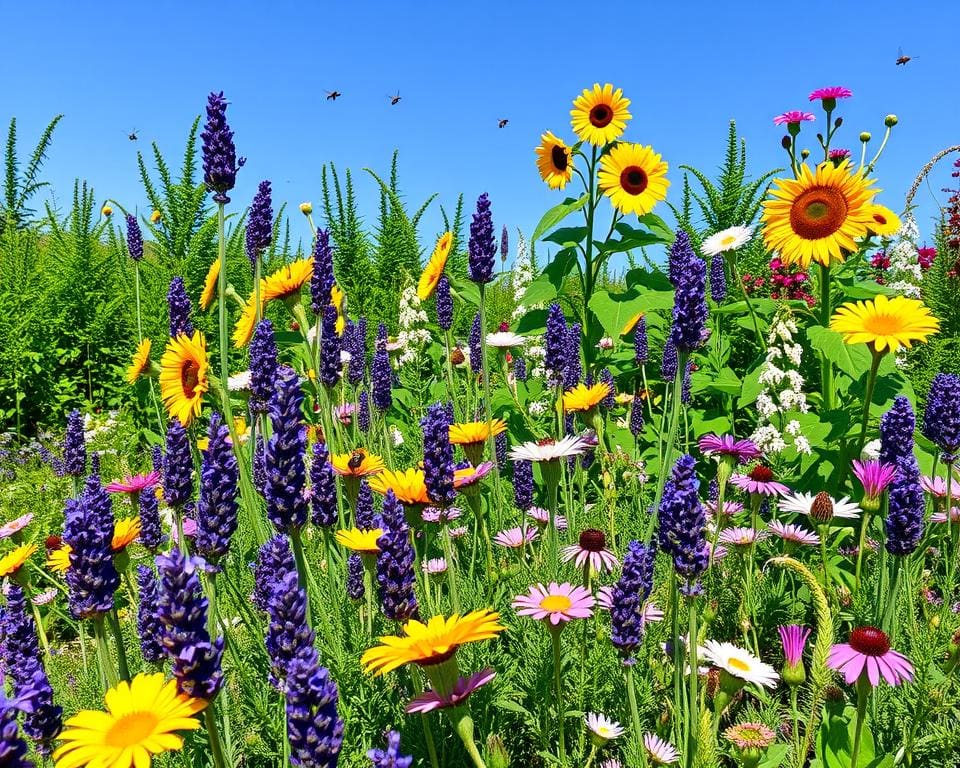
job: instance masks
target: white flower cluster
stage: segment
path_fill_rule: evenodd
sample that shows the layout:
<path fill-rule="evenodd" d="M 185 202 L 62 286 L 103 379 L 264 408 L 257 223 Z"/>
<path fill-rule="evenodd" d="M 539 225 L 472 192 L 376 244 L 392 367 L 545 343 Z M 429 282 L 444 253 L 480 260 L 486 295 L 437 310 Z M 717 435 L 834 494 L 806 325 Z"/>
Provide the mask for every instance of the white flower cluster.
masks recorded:
<path fill-rule="evenodd" d="M 536 400 L 538 401 L 533 401 L 528 404 L 528 413 L 535 418 L 538 418 L 547 412 L 549 408 L 548 404 L 542 401 Z"/>
<path fill-rule="evenodd" d="M 919 260 L 919 254 L 917 244 L 919 237 L 919 229 L 913 216 L 909 214 L 904 217 L 901 228 L 897 235 L 897 241 L 886 251 L 890 261 L 888 286 L 903 295 L 914 298 L 920 298 L 923 275 Z"/>
<path fill-rule="evenodd" d="M 809 442 L 802 432 L 800 423 L 795 419 L 786 420 L 788 413 L 808 413 L 809 407 L 804 390 L 804 380 L 798 369 L 802 361 L 802 346 L 794 341 L 798 329 L 795 321 L 789 311 L 776 315 L 770 329 L 766 359 L 760 369 L 759 382 L 763 387 L 754 404 L 760 417 L 757 427 L 751 438 L 766 455 L 780 453 L 788 447 L 787 438 L 792 440 L 794 448 L 800 453 L 808 454 L 812 451 Z"/>
<path fill-rule="evenodd" d="M 534 278 L 533 267 L 529 254 L 526 241 L 522 233 L 518 234 L 517 255 L 512 270 L 511 280 L 515 305 L 512 316 L 514 322 L 520 319 L 530 309 L 536 309 L 540 306 L 527 307 L 522 302 L 527 289 Z"/>
<path fill-rule="evenodd" d="M 546 376 L 545 360 L 546 354 L 545 346 L 535 343 L 526 347 L 524 356 L 527 362 L 528 368 L 527 373 L 528 377 L 543 380 Z"/>
<path fill-rule="evenodd" d="M 413 285 L 408 285 L 401 293 L 399 305 L 399 332 L 397 338 L 399 354 L 398 359 L 400 366 L 415 361 L 429 343 L 431 339 L 430 333 L 425 327 L 428 320 L 426 313 L 421 307 L 421 302 Z"/>
<path fill-rule="evenodd" d="M 84 423 L 84 439 L 86 443 L 90 443 L 94 441 L 99 437 L 110 434 L 118 425 L 118 411 L 112 410 L 103 415 L 95 416 L 89 413 L 85 413 L 83 417 Z"/>

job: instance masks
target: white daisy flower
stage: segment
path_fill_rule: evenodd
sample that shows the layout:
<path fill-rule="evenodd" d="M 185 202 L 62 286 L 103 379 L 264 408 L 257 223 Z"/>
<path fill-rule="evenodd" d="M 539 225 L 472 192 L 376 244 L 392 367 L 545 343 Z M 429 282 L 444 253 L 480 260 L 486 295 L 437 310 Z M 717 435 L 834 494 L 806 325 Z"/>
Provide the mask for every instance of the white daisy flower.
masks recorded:
<path fill-rule="evenodd" d="M 797 492 L 784 497 L 779 503 L 780 510 L 784 512 L 804 514 L 809 516 L 816 495 L 811 493 Z M 849 497 L 845 496 L 838 500 L 831 497 L 834 518 L 856 519 L 860 517 L 861 511 L 859 505 L 850 501 Z"/>
<path fill-rule="evenodd" d="M 488 333 L 486 337 L 486 342 L 487 346 L 497 348 L 523 347 L 526 342 L 526 338 L 515 333 L 507 331 Z"/>
<path fill-rule="evenodd" d="M 619 723 L 608 718 L 604 715 L 599 713 L 587 713 L 585 719 L 586 725 L 591 734 L 591 739 L 598 747 L 602 746 L 606 743 L 623 735 L 624 731 L 623 727 Z"/>
<path fill-rule="evenodd" d="M 775 688 L 780 677 L 773 667 L 765 663 L 748 651 L 730 643 L 707 640 L 704 645 L 698 649 L 700 657 L 733 676 L 744 681 L 771 688 Z"/>
<path fill-rule="evenodd" d="M 583 454 L 590 447 L 588 441 L 581 437 L 569 435 L 558 441 L 550 440 L 539 442 L 528 441 L 517 446 L 510 451 L 509 458 L 513 460 L 524 460 L 536 462 L 554 461 L 559 459 Z"/>
<path fill-rule="evenodd" d="M 751 239 L 753 232 L 752 227 L 734 226 L 711 235 L 703 241 L 702 250 L 705 255 L 713 256 L 740 248 Z"/>
<path fill-rule="evenodd" d="M 232 392 L 239 391 L 246 391 L 250 389 L 250 381 L 251 375 L 249 370 L 239 372 L 228 377 L 228 390 Z"/>
<path fill-rule="evenodd" d="M 651 763 L 655 765 L 668 765 L 678 762 L 680 755 L 676 748 L 671 744 L 652 733 L 645 733 L 643 737 L 644 748 Z"/>

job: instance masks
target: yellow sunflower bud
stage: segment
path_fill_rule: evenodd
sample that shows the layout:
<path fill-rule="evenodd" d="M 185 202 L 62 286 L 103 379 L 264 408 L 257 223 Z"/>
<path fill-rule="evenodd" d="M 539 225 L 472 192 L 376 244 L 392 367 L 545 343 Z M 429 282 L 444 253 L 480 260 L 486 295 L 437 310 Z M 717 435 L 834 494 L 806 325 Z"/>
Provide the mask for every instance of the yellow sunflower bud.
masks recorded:
<path fill-rule="evenodd" d="M 861 142 L 866 143 L 870 141 L 872 137 L 870 132 L 864 131 L 859 134 L 859 139 Z"/>
<path fill-rule="evenodd" d="M 892 127 L 898 124 L 898 120 L 897 116 L 893 114 L 890 114 L 885 117 L 884 122 L 885 127 Z"/>
<path fill-rule="evenodd" d="M 104 217 L 108 217 L 112 215 L 113 211 L 112 207 L 108 205 L 104 205 L 101 212 Z"/>
<path fill-rule="evenodd" d="M 313 207 L 311 202 L 304 202 L 299 205 L 299 209 L 303 215 L 311 215 L 313 211 Z"/>

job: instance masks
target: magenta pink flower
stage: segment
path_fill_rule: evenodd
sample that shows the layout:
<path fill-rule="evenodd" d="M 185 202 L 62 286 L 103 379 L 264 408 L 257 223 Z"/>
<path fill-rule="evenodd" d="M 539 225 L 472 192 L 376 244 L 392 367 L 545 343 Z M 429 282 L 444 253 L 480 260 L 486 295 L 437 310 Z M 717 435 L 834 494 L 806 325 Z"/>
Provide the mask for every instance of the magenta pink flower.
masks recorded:
<path fill-rule="evenodd" d="M 918 261 L 922 269 L 927 270 L 932 266 L 936 258 L 937 252 L 935 247 L 924 246 L 917 249 L 918 251 Z"/>
<path fill-rule="evenodd" d="M 602 531 L 595 529 L 585 529 L 580 535 L 577 544 L 564 547 L 561 553 L 563 563 L 574 559 L 576 567 L 583 568 L 587 563 L 595 572 L 611 571 L 619 564 L 619 560 L 607 549 L 605 535 Z"/>
<path fill-rule="evenodd" d="M 534 506 L 527 510 L 527 515 L 536 522 L 538 526 L 545 527 L 549 525 L 550 517 L 549 511 L 541 507 Z M 555 527 L 559 531 L 563 531 L 567 529 L 568 523 L 564 516 L 557 514 L 554 518 Z"/>
<path fill-rule="evenodd" d="M 535 528 L 522 527 L 516 527 L 501 531 L 495 535 L 493 541 L 501 546 L 509 548 L 521 548 L 537 539 L 539 535 Z"/>
<path fill-rule="evenodd" d="M 456 507 L 439 508 L 437 507 L 425 507 L 421 512 L 421 516 L 424 521 L 430 523 L 441 524 L 458 519 L 462 514 L 460 509 Z"/>
<path fill-rule="evenodd" d="M 853 464 L 854 474 L 862 485 L 866 498 L 877 500 L 892 482 L 897 468 L 890 464 L 885 464 L 877 460 L 862 461 L 854 459 Z"/>
<path fill-rule="evenodd" d="M 830 160 L 838 163 L 851 157 L 851 153 L 850 150 L 846 148 L 835 148 L 830 150 L 828 156 Z"/>
<path fill-rule="evenodd" d="M 800 625 L 782 625 L 777 628 L 783 645 L 785 661 L 789 667 L 794 667 L 801 663 L 804 650 L 807 640 L 811 633 L 811 629 Z"/>
<path fill-rule="evenodd" d="M 345 404 L 335 406 L 333 410 L 334 416 L 342 425 L 350 425 L 353 416 L 356 410 L 356 405 L 352 403 L 347 403 Z"/>
<path fill-rule="evenodd" d="M 458 678 L 449 694 L 445 696 L 434 690 L 429 690 L 417 696 L 408 703 L 405 712 L 409 714 L 425 714 L 438 709 L 450 708 L 462 703 L 475 691 L 492 680 L 497 675 L 493 669 L 486 668 L 466 678 L 462 677 Z"/>
<path fill-rule="evenodd" d="M 798 110 L 790 110 L 773 118 L 774 125 L 797 125 L 803 121 L 815 121 L 815 116 L 811 113 Z"/>
<path fill-rule="evenodd" d="M 839 86 L 834 86 L 817 89 L 813 91 L 809 95 L 809 101 L 823 100 L 832 100 L 843 99 L 852 97 L 852 91 L 845 87 Z"/>
<path fill-rule="evenodd" d="M 719 436 L 715 434 L 709 434 L 699 438 L 698 447 L 705 456 L 718 456 L 722 458 L 732 458 L 736 464 L 743 464 L 760 457 L 761 453 L 755 443 L 747 439 L 737 439 L 730 435 Z"/>
<path fill-rule="evenodd" d="M 195 536 L 198 529 L 198 525 L 194 519 L 185 517 L 182 522 L 183 533 L 185 537 L 191 538 Z M 171 538 L 174 544 L 178 542 L 178 533 L 176 525 L 173 525 L 171 531 Z"/>
<path fill-rule="evenodd" d="M 744 508 L 743 504 L 739 502 L 724 500 L 722 511 L 719 509 L 717 501 L 708 501 L 704 502 L 705 509 L 714 517 L 718 517 L 722 515 L 724 517 L 731 517 L 742 512 Z"/>
<path fill-rule="evenodd" d="M 734 486 L 746 492 L 763 496 L 782 496 L 789 493 L 789 488 L 785 485 L 774 480 L 774 474 L 769 468 L 763 465 L 756 465 L 746 474 L 733 474 L 730 481 Z"/>
<path fill-rule="evenodd" d="M 473 485 L 481 480 L 488 475 L 494 466 L 493 462 L 488 461 L 481 463 L 475 467 L 468 467 L 464 470 L 457 470 L 455 474 L 454 483 L 454 487 L 459 490 Z"/>
<path fill-rule="evenodd" d="M 27 526 L 32 520 L 34 516 L 33 513 L 27 513 L 17 518 L 11 520 L 0 526 L 0 539 L 8 538 L 19 532 Z"/>
<path fill-rule="evenodd" d="M 767 526 L 768 530 L 776 536 L 787 542 L 810 546 L 815 546 L 820 544 L 820 538 L 816 533 L 808 531 L 800 525 L 783 523 L 779 521 L 772 521 Z"/>
<path fill-rule="evenodd" d="M 933 496 L 941 499 L 947 495 L 946 480 L 940 476 L 931 477 L 925 475 L 921 477 L 921 485 L 923 489 Z M 951 497 L 955 500 L 960 499 L 960 477 L 953 477 L 951 484 Z"/>
<path fill-rule="evenodd" d="M 931 515 L 930 521 L 933 523 L 947 523 L 947 516 L 946 512 L 936 512 Z M 950 519 L 951 523 L 960 522 L 960 507 L 952 507 L 951 510 Z"/>
<path fill-rule="evenodd" d="M 718 541 L 723 544 L 736 547 L 748 547 L 752 545 L 766 537 L 766 532 L 757 530 L 750 527 L 735 527 L 723 530 L 719 535 Z"/>
<path fill-rule="evenodd" d="M 556 626 L 576 618 L 588 618 L 593 615 L 592 609 L 595 603 L 593 596 L 583 586 L 575 586 L 569 583 L 560 584 L 552 582 L 547 586 L 540 584 L 531 586 L 528 593 L 516 597 L 511 605 L 519 615 L 531 617 L 538 621 L 548 620 L 551 626 Z"/>
<path fill-rule="evenodd" d="M 872 687 L 878 686 L 881 677 L 893 687 L 904 681 L 911 682 L 914 670 L 910 661 L 903 655 L 891 649 L 888 636 L 880 629 L 870 626 L 864 626 L 853 629 L 847 643 L 835 644 L 831 649 L 827 662 L 828 666 L 842 672 L 847 684 L 853 684 L 864 674 Z"/>
<path fill-rule="evenodd" d="M 158 484 L 160 477 L 159 472 L 155 471 L 130 476 L 125 476 L 122 481 L 114 481 L 105 486 L 106 491 L 112 493 L 124 493 L 135 494 L 139 493 L 145 489 Z"/>

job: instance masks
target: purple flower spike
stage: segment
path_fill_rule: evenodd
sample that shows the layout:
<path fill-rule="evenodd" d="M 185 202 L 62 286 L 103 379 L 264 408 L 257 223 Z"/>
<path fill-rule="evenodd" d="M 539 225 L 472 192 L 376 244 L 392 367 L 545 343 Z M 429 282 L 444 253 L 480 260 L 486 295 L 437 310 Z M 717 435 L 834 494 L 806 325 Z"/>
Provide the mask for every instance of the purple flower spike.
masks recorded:
<path fill-rule="evenodd" d="M 695 473 L 695 461 L 692 456 L 684 455 L 677 460 L 670 477 L 666 482 L 659 510 L 659 546 L 672 557 L 676 573 L 687 581 L 686 590 L 688 594 L 696 592 L 699 578 L 706 570 L 709 560 L 709 550 L 705 536 L 706 519 L 705 510 L 698 496 L 699 483 Z"/>
<path fill-rule="evenodd" d="M 288 670 L 286 693 L 286 710 L 288 739 L 290 744 L 290 760 L 292 765 L 307 768 L 336 768 L 343 739 L 343 721 L 339 718 L 337 710 L 338 696 L 337 687 L 326 669 L 320 665 L 315 651 L 293 660 Z"/>
<path fill-rule="evenodd" d="M 80 411 L 76 409 L 68 413 L 63 452 L 63 466 L 66 474 L 75 477 L 82 477 L 86 471 L 86 461 L 87 457 L 84 433 L 84 418 Z"/>
<path fill-rule="evenodd" d="M 940 448 L 942 460 L 949 465 L 956 462 L 960 447 L 960 375 L 939 372 L 932 381 L 925 410 L 922 431 L 923 435 Z"/>
<path fill-rule="evenodd" d="M 307 504 L 305 496 L 306 478 L 305 456 L 306 446 L 306 431 L 302 421 L 302 405 L 304 397 L 296 372 L 285 365 L 280 371 L 270 408 L 270 415 L 273 432 L 267 443 L 265 454 L 266 480 L 265 494 L 268 516 L 278 531 L 289 532 L 302 527 L 307 522 Z"/>
<path fill-rule="evenodd" d="M 145 661 L 154 664 L 161 663 L 164 657 L 164 648 L 161 642 L 163 628 L 159 615 L 159 585 L 156 577 L 152 569 L 140 564 L 137 568 L 137 579 L 140 602 L 138 608 L 137 629 L 140 640 L 141 652 Z"/>
<path fill-rule="evenodd" d="M 167 504 L 172 507 L 181 507 L 191 500 L 193 493 L 193 464 L 190 446 L 189 437 L 186 430 L 178 419 L 171 419 L 168 425 L 166 439 L 166 451 L 164 456 L 163 479 L 164 498 Z"/>
<path fill-rule="evenodd" d="M 250 359 L 250 382 L 251 396 L 249 402 L 250 410 L 254 413 L 267 413 L 278 371 L 278 354 L 272 322 L 267 319 L 262 319 L 257 325 L 250 343 L 249 351 Z"/>
<path fill-rule="evenodd" d="M 65 576 L 69 592 L 69 604 L 75 618 L 97 618 L 114 608 L 114 594 L 120 584 L 120 577 L 114 565 L 112 547 L 114 520 L 110 498 L 100 486 L 99 477 L 90 476 L 79 499 L 66 500 L 65 521 L 63 542 L 71 547 L 70 557 L 70 567 Z"/>
<path fill-rule="evenodd" d="M 445 407 L 438 403 L 429 407 L 426 416 L 420 421 L 423 432 L 425 482 L 429 497 L 438 506 L 445 507 L 453 505 L 456 495 L 454 488 L 454 454 L 449 439 L 449 416 Z"/>
<path fill-rule="evenodd" d="M 229 430 L 221 421 L 219 414 L 213 414 L 210 419 L 208 447 L 203 458 L 200 493 L 196 514 L 197 532 L 194 538 L 197 553 L 215 565 L 228 554 L 231 538 L 237 526 L 238 505 L 236 499 L 239 476 L 238 464 L 229 441 Z"/>
<path fill-rule="evenodd" d="M 545 365 L 550 375 L 550 381 L 552 385 L 561 387 L 565 385 L 564 377 L 567 367 L 568 332 L 565 318 L 559 304 L 551 304 L 548 310 L 545 337 Z"/>
<path fill-rule="evenodd" d="M 704 339 L 708 312 L 705 295 L 706 291 L 706 265 L 693 251 L 686 233 L 681 230 L 677 234 L 675 242 L 671 249 L 671 269 L 676 264 L 675 294 L 671 338 L 678 351 L 690 352 L 700 347 Z"/>
<path fill-rule="evenodd" d="M 643 606 L 652 589 L 655 550 L 636 541 L 631 541 L 623 561 L 621 577 L 611 589 L 611 642 L 627 660 L 631 658 L 643 639 L 644 625 Z"/>
<path fill-rule="evenodd" d="M 169 328 L 170 338 L 176 338 L 180 333 L 192 338 L 194 331 L 191 319 L 192 306 L 182 277 L 176 276 L 170 282 L 167 298 L 168 302 Z"/>
<path fill-rule="evenodd" d="M 325 307 L 331 304 L 331 293 L 335 282 L 333 260 L 333 249 L 330 242 L 330 234 L 328 230 L 319 229 L 316 234 L 313 252 L 314 262 L 310 288 L 311 292 L 311 308 L 315 315 L 321 315 Z"/>
<path fill-rule="evenodd" d="M 473 320 L 468 340 L 470 355 L 470 365 L 472 373 L 480 373 L 483 368 L 483 361 L 481 341 L 482 328 L 480 314 L 476 313 Z"/>
<path fill-rule="evenodd" d="M 472 281 L 482 285 L 492 281 L 495 266 L 496 246 L 489 196 L 484 192 L 477 201 L 477 208 L 470 226 L 470 234 L 468 244 L 468 268 L 469 276 Z"/>
<path fill-rule="evenodd" d="M 337 497 L 335 474 L 328 460 L 329 454 L 326 445 L 320 441 L 313 445 L 313 458 L 310 467 L 312 522 L 315 526 L 328 528 L 336 524 L 338 518 Z"/>
<path fill-rule="evenodd" d="M 201 137 L 202 143 L 204 182 L 209 190 L 213 192 L 215 202 L 225 204 L 230 202 L 227 194 L 235 185 L 237 171 L 245 162 L 244 158 L 237 159 L 232 131 L 226 121 L 227 102 L 222 92 L 218 93 L 211 92 L 208 97 L 208 102 L 206 110 L 207 118 Z"/>
<path fill-rule="evenodd" d="M 141 261 L 144 254 L 144 250 L 142 232 L 137 219 L 135 215 L 128 214 L 126 218 L 127 228 L 127 247 L 130 258 L 137 262 Z"/>
<path fill-rule="evenodd" d="M 272 241 L 273 231 L 273 216 L 270 180 L 263 180 L 260 184 L 251 204 L 246 226 L 246 254 L 254 268 L 263 251 L 269 247 Z"/>
<path fill-rule="evenodd" d="M 643 365 L 647 363 L 649 359 L 649 346 L 646 322 L 646 318 L 642 315 L 635 326 L 634 345 L 634 354 L 635 360 L 638 365 Z"/>
<path fill-rule="evenodd" d="M 403 756 L 400 752 L 400 734 L 392 730 L 387 732 L 385 737 L 387 746 L 386 750 L 378 749 L 372 749 L 367 752 L 367 756 L 372 764 L 372 768 L 408 768 L 412 765 L 413 759 L 411 756 Z"/>
<path fill-rule="evenodd" d="M 339 382 L 341 373 L 341 364 L 340 360 L 342 347 L 341 338 L 337 333 L 336 328 L 337 312 L 336 308 L 329 304 L 323 308 L 321 330 L 321 341 L 319 375 L 321 383 L 328 387 L 333 387 Z"/>
<path fill-rule="evenodd" d="M 449 331 L 453 324 L 453 302 L 449 280 L 444 272 L 439 278 L 435 292 L 435 302 L 439 328 L 445 331 Z"/>
<path fill-rule="evenodd" d="M 376 562 L 376 574 L 384 616 L 393 620 L 403 622 L 418 616 L 418 604 L 414 590 L 415 579 L 414 566 L 416 556 L 410 537 L 410 530 L 405 517 L 403 506 L 396 498 L 392 490 L 388 490 L 385 497 L 380 522 L 384 532 L 377 540 L 379 551 Z"/>
<path fill-rule="evenodd" d="M 372 400 L 375 407 L 382 413 L 388 411 L 392 404 L 392 372 L 388 352 L 386 348 L 387 340 L 387 332 L 385 324 L 379 323 L 376 345 L 371 367 Z"/>

